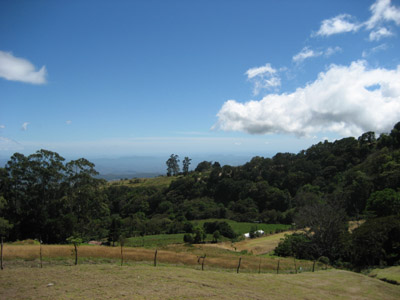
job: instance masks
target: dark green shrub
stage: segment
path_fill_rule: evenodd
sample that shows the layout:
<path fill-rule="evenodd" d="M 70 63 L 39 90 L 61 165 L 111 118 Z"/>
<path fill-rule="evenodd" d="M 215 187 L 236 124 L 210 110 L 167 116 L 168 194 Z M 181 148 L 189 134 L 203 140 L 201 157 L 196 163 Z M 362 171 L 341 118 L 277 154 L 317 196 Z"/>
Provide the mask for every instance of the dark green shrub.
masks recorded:
<path fill-rule="evenodd" d="M 279 244 L 274 251 L 276 255 L 286 257 L 291 256 L 302 259 L 312 259 L 314 258 L 311 241 L 305 234 L 295 233 L 291 235 L 285 235 L 285 237 Z"/>
<path fill-rule="evenodd" d="M 398 216 L 390 216 L 368 220 L 353 232 L 351 240 L 352 248 L 352 263 L 357 268 L 363 268 L 368 266 L 385 265 L 394 265 L 400 262 L 400 220 Z"/>

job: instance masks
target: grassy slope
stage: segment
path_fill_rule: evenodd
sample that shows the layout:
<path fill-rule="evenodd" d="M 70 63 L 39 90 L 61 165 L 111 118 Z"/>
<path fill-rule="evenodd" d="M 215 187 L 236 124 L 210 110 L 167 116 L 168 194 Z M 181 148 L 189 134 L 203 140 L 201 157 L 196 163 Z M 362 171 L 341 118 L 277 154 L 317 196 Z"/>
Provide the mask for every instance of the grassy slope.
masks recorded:
<path fill-rule="evenodd" d="M 369 276 L 384 280 L 389 280 L 395 282 L 400 285 L 400 266 L 395 266 L 391 267 L 382 269 L 376 269 L 372 270 L 369 274 Z"/>
<path fill-rule="evenodd" d="M 243 241 L 239 242 L 234 245 L 238 251 L 241 251 L 246 250 L 256 255 L 264 254 L 272 252 L 278 245 L 280 241 L 284 238 L 286 234 L 289 234 L 293 232 L 283 232 L 281 233 L 275 234 L 263 237 L 252 239 L 247 239 Z"/>
<path fill-rule="evenodd" d="M 0 299 L 149 299 L 296 299 L 384 299 L 389 300 L 400 299 L 400 287 L 383 282 L 363 275 L 345 271 L 333 270 L 291 275 L 256 274 L 215 271 L 201 271 L 183 267 L 161 266 L 156 268 L 143 264 L 120 267 L 116 265 L 94 265 L 87 264 L 75 266 L 48 266 L 42 269 L 21 267 L 6 269 L 0 272 Z"/>

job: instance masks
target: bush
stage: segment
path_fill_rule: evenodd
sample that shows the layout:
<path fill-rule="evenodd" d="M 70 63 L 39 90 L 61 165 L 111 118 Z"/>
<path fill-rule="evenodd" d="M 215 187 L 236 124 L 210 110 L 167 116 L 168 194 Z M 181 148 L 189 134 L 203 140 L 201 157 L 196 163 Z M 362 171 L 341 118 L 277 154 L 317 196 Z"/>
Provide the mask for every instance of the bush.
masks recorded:
<path fill-rule="evenodd" d="M 193 244 L 194 240 L 193 236 L 191 234 L 187 233 L 188 234 L 185 234 L 183 239 L 185 243 L 192 244 Z"/>
<path fill-rule="evenodd" d="M 205 222 L 203 225 L 203 227 L 206 233 L 211 234 L 212 234 L 216 231 L 219 231 L 222 236 L 232 239 L 236 237 L 236 234 L 228 223 L 224 221 L 216 221 L 214 222 Z"/>
<path fill-rule="evenodd" d="M 291 256 L 302 259 L 312 259 L 314 258 L 311 241 L 305 234 L 295 233 L 291 235 L 285 235 L 285 237 L 279 244 L 274 251 L 276 255 L 286 257 Z"/>
<path fill-rule="evenodd" d="M 389 265 L 391 266 L 400 263 L 400 220 L 398 216 L 390 216 L 368 220 L 353 232 L 351 240 L 352 260 L 353 265 L 357 268 L 380 265 L 382 266 Z"/>

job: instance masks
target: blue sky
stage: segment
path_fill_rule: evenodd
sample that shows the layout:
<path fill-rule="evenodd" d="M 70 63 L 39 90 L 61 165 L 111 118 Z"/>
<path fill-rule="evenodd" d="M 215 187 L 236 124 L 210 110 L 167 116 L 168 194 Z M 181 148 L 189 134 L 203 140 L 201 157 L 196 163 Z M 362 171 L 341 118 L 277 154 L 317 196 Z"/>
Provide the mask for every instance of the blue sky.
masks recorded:
<path fill-rule="evenodd" d="M 58 152 L 64 156 L 86 157 L 140 155 L 167 155 L 177 152 L 180 156 L 205 154 L 252 155 L 269 156 L 279 152 L 297 152 L 325 139 L 332 140 L 347 136 L 358 136 L 364 131 L 388 132 L 400 118 L 400 1 L 187 1 L 6 1 L 0 1 L 0 156 L 6 157 L 15 152 L 29 154 L 43 148 Z"/>

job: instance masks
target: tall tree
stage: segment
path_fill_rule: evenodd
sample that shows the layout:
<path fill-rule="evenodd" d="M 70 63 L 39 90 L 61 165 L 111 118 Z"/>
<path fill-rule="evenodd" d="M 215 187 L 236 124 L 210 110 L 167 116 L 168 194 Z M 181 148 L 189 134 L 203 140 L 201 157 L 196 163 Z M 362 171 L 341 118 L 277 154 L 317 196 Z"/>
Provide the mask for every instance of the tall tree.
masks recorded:
<path fill-rule="evenodd" d="M 179 161 L 179 156 L 174 154 L 171 154 L 170 158 L 166 161 L 167 167 L 167 176 L 169 176 L 174 175 L 174 176 L 178 175 L 178 174 L 180 170 L 179 164 L 178 164 L 180 160 Z"/>
<path fill-rule="evenodd" d="M 188 174 L 189 170 L 189 167 L 191 163 L 192 158 L 191 160 L 189 157 L 185 157 L 182 163 L 183 163 L 183 172 L 185 175 Z"/>

